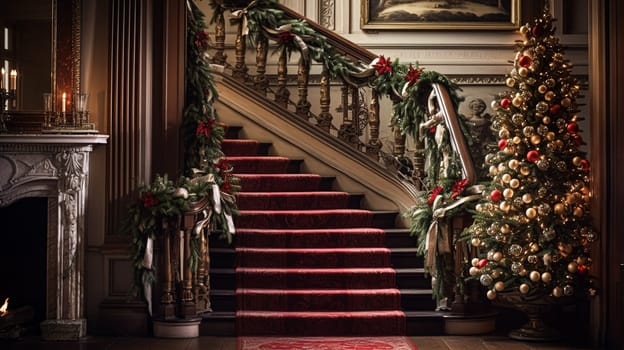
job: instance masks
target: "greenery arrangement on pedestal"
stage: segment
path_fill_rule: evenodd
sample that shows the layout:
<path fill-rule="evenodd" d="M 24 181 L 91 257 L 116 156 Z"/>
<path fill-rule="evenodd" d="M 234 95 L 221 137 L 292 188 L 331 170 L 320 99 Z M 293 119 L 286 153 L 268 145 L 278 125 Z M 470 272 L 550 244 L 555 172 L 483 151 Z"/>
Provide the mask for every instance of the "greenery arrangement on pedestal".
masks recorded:
<path fill-rule="evenodd" d="M 553 20 L 547 6 L 542 16 L 534 21 L 519 28 L 524 40 L 518 42 L 512 69 L 505 82 L 510 89 L 500 94 L 492 104 L 496 112 L 492 125 L 497 133 L 499 150 L 487 154 L 486 161 L 491 179 L 484 196 L 477 206 L 473 224 L 464 232 L 472 245 L 479 250 L 479 259 L 473 259 L 469 274 L 487 288 L 487 298 L 494 300 L 501 295 L 512 293 L 520 294 L 524 299 L 578 297 L 593 293 L 588 273 L 591 265 L 590 248 L 598 236 L 592 227 L 589 208 L 590 196 L 590 165 L 579 147 L 584 143 L 579 133 L 577 101 L 580 85 L 571 75 L 572 64 L 564 58 L 564 50 L 554 33 Z"/>
<path fill-rule="evenodd" d="M 189 0 L 187 22 L 186 98 L 182 129 L 185 153 L 184 175 L 173 181 L 166 175 L 157 175 L 151 184 L 144 185 L 139 188 L 138 199 L 129 206 L 123 230 L 132 237 L 131 254 L 135 270 L 134 276 L 137 292 L 142 291 L 146 299 L 150 302 L 151 286 L 155 279 L 155 271 L 152 257 L 153 253 L 152 243 L 162 232 L 163 224 L 179 215 L 189 208 L 190 204 L 206 197 L 210 199 L 214 210 L 211 217 L 211 229 L 221 233 L 222 237 L 231 242 L 235 230 L 232 218 L 237 212 L 234 195 L 239 188 L 238 181 L 231 173 L 232 169 L 224 158 L 221 147 L 226 128 L 218 122 L 214 104 L 218 97 L 207 56 L 208 36 L 205 31 L 204 15 L 194 2 Z M 191 242 L 192 256 L 191 266 L 196 268 L 199 257 L 199 242 Z"/>

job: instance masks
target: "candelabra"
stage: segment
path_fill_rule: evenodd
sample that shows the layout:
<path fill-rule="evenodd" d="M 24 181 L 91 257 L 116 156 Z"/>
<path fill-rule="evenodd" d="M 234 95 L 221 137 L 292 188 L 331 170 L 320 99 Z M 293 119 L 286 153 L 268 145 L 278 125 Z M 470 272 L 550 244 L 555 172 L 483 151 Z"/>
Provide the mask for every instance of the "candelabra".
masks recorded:
<path fill-rule="evenodd" d="M 8 111 L 9 106 L 13 107 L 16 100 L 16 89 L 10 89 L 0 88 L 0 133 L 7 133 L 8 129 L 6 123 L 11 117 Z"/>
<path fill-rule="evenodd" d="M 88 102 L 88 94 L 84 93 L 73 93 L 72 113 L 67 113 L 67 94 L 63 93 L 61 99 L 61 108 L 60 112 L 54 111 L 54 95 L 50 93 L 43 94 L 45 111 L 42 131 L 45 133 L 97 133 L 94 123 L 89 123 L 89 113 L 87 108 Z"/>

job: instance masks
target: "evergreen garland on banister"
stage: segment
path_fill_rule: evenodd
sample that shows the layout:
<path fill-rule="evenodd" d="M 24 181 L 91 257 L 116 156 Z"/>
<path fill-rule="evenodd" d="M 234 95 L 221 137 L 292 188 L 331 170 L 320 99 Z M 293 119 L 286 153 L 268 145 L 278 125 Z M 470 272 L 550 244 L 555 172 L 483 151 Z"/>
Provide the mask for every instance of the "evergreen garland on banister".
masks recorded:
<path fill-rule="evenodd" d="M 162 176 L 157 175 L 151 184 L 142 185 L 138 191 L 138 199 L 129 205 L 127 215 L 124 220 L 122 230 L 132 237 L 131 246 L 131 257 L 134 267 L 134 286 L 137 293 L 142 292 L 151 309 L 151 286 L 156 276 L 151 244 L 162 234 L 163 226 L 174 225 L 173 220 L 190 207 L 192 203 L 206 197 L 210 198 L 213 208 L 210 229 L 220 232 L 221 237 L 231 242 L 234 229 L 232 217 L 238 213 L 233 195 L 239 190 L 238 179 L 231 174 L 233 170 L 224 157 L 221 146 L 225 133 L 225 126 L 218 122 L 214 104 L 218 96 L 208 61 L 208 36 L 205 31 L 206 27 L 203 14 L 193 1 L 189 0 L 187 21 L 186 80 L 185 103 L 181 131 L 185 151 L 184 160 L 184 175 L 179 177 L 175 182 L 166 174 Z M 196 269 L 199 256 L 198 236 L 191 243 L 191 268 Z"/>

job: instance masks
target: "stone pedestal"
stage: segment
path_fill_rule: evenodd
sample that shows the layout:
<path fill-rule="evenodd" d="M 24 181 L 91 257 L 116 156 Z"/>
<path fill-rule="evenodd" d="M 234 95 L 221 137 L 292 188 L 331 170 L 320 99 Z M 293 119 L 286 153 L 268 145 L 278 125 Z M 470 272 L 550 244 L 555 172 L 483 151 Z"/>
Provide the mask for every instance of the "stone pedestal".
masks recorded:
<path fill-rule="evenodd" d="M 201 318 L 192 318 L 194 319 L 172 320 L 153 320 L 153 331 L 155 337 L 166 338 L 193 338 L 199 336 L 199 326 L 201 322 Z"/>
<path fill-rule="evenodd" d="M 45 320 L 40 324 L 42 338 L 48 341 L 76 341 L 86 336 L 87 323 L 85 319 L 80 319 L 78 320 Z"/>

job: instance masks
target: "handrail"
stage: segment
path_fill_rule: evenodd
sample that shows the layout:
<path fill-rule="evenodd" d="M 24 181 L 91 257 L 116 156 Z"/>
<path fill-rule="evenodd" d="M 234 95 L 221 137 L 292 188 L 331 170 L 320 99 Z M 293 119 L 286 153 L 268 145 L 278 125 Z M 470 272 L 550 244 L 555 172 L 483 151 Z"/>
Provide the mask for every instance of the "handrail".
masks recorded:
<path fill-rule="evenodd" d="M 328 29 L 316 22 L 298 13 L 282 4 L 278 4 L 277 8 L 283 11 L 291 18 L 299 18 L 306 21 L 314 30 L 328 38 L 337 51 L 342 52 L 355 59 L 362 61 L 363 63 L 368 64 L 378 57 L 378 55 L 361 46 L 360 46 Z"/>

